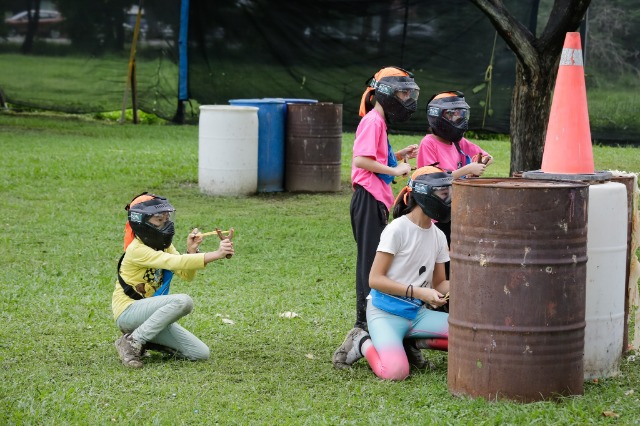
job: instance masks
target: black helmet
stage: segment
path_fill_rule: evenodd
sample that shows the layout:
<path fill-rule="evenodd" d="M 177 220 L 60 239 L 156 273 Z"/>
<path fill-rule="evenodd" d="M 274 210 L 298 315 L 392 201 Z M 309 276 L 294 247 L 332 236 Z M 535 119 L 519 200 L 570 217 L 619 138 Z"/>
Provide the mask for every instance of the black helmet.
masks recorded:
<path fill-rule="evenodd" d="M 144 244 L 156 250 L 164 250 L 170 246 L 175 232 L 173 218 L 175 208 L 170 204 L 166 198 L 152 194 L 144 193 L 137 197 L 128 205 L 124 209 L 128 211 L 128 220 L 134 234 L 141 239 Z M 159 228 L 148 221 L 155 215 L 163 215 L 168 213 L 170 218 Z"/>
<path fill-rule="evenodd" d="M 450 221 L 451 217 L 451 193 L 453 177 L 450 172 L 446 172 L 437 167 L 431 166 L 426 166 L 416 170 L 407 183 L 411 195 L 427 216 L 440 222 L 446 223 Z"/>
<path fill-rule="evenodd" d="M 435 94 L 428 103 L 427 108 L 427 116 L 429 124 L 434 134 L 452 142 L 458 142 L 463 136 L 468 129 L 469 116 L 470 106 L 466 103 L 463 93 L 458 91 L 449 91 Z"/>
<path fill-rule="evenodd" d="M 368 85 L 375 90 L 375 95 L 376 101 L 380 103 L 385 113 L 385 117 L 391 122 L 403 122 L 408 120 L 417 109 L 417 101 L 419 94 L 419 87 L 410 74 L 405 76 L 392 76 L 382 77 L 379 81 L 372 77 Z"/>

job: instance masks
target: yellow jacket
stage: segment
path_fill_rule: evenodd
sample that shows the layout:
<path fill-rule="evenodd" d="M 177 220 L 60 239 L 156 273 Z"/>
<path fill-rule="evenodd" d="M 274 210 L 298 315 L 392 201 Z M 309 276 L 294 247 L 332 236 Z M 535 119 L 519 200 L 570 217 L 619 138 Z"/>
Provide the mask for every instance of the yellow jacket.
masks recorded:
<path fill-rule="evenodd" d="M 119 272 L 123 280 L 134 288 L 143 297 L 152 297 L 155 292 L 162 284 L 162 269 L 170 270 L 184 280 L 190 281 L 196 276 L 196 270 L 205 268 L 204 253 L 190 254 L 180 254 L 173 245 L 162 251 L 155 250 L 145 245 L 139 238 L 135 238 L 127 248 Z M 120 283 L 117 279 L 112 297 L 112 309 L 115 320 L 135 300 L 126 295 Z"/>

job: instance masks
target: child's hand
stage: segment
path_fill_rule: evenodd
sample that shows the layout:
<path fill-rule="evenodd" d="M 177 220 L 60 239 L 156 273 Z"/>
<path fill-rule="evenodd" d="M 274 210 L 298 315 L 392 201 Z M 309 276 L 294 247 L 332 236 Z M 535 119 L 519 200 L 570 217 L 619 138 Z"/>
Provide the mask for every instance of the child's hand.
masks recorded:
<path fill-rule="evenodd" d="M 443 294 L 434 289 L 430 288 L 420 288 L 421 292 L 420 298 L 423 302 L 427 303 L 433 307 L 437 308 L 446 304 L 448 299 L 445 299 Z"/>
<path fill-rule="evenodd" d="M 394 175 L 397 176 L 405 176 L 411 172 L 411 165 L 408 163 L 406 163 L 402 162 L 404 163 L 399 163 L 394 169 Z"/>
<path fill-rule="evenodd" d="M 482 156 L 482 154 L 481 153 L 473 155 L 471 159 L 472 163 L 476 163 L 480 162 L 486 165 L 490 165 L 493 161 L 493 157 L 489 155 Z"/>
<path fill-rule="evenodd" d="M 417 144 L 413 144 L 406 147 L 397 152 L 397 158 L 405 159 L 409 159 L 416 158 L 418 154 L 419 150 L 419 146 Z"/>
<path fill-rule="evenodd" d="M 203 240 L 203 235 L 199 232 L 198 228 L 194 228 L 189 234 L 187 240 L 187 252 L 192 254 L 197 252 L 199 247 Z"/>
<path fill-rule="evenodd" d="M 216 252 L 218 256 L 220 259 L 224 258 L 228 255 L 232 255 L 235 253 L 233 243 L 230 239 L 225 239 L 220 241 L 219 249 Z"/>
<path fill-rule="evenodd" d="M 463 167 L 464 169 L 465 175 L 481 176 L 484 172 L 486 169 L 486 164 L 475 162 L 477 163 L 471 163 Z"/>

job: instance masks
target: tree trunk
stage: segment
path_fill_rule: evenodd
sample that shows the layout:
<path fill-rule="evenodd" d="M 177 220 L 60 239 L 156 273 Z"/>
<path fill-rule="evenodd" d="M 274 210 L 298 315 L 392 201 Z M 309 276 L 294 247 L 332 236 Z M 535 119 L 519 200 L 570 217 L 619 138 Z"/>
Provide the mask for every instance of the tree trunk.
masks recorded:
<path fill-rule="evenodd" d="M 24 54 L 30 54 L 33 48 L 34 39 L 37 33 L 39 22 L 39 15 L 41 0 L 29 0 L 27 2 L 29 17 L 28 23 L 27 30 L 23 43 L 21 47 L 21 52 Z M 34 14 L 30 14 L 32 10 L 35 10 Z"/>
<path fill-rule="evenodd" d="M 511 141 L 512 145 L 511 150 L 510 173 L 525 171 L 538 170 L 541 165 L 545 138 L 549 117 L 552 97 L 552 93 L 556 72 L 552 67 L 545 67 L 526 73 L 521 63 L 517 61 L 515 85 L 513 91 L 511 112 L 510 117 Z"/>
<path fill-rule="evenodd" d="M 538 170 L 541 165 L 553 91 L 561 52 L 567 31 L 576 31 L 584 16 L 591 0 L 554 0 L 548 21 L 540 38 L 535 37 L 535 29 L 528 29 L 514 18 L 505 7 L 502 0 L 468 0 L 479 8 L 490 20 L 500 35 L 515 54 L 517 62 L 510 117 L 511 149 L 510 174 L 516 172 Z M 538 4 L 534 4 L 534 14 Z M 529 24 L 533 26 L 533 18 Z"/>

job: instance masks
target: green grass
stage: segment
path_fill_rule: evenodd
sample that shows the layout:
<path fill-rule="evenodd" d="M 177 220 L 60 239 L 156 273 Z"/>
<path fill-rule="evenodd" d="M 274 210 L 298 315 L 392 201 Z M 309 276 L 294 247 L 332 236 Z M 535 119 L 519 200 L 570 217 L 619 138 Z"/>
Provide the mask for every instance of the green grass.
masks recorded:
<path fill-rule="evenodd" d="M 592 127 L 619 129 L 626 129 L 635 126 L 637 122 L 636 110 L 634 106 L 639 102 L 640 96 L 635 90 L 631 91 L 625 90 L 612 90 L 610 91 L 597 91 L 591 97 L 590 108 L 590 123 Z"/>
<path fill-rule="evenodd" d="M 330 357 L 354 321 L 354 268 L 356 253 L 349 222 L 349 160 L 353 134 L 345 134 L 343 141 L 342 191 L 331 194 L 261 194 L 249 197 L 212 197 L 201 194 L 198 187 L 198 129 L 194 126 L 134 126 L 70 117 L 0 114 L 0 263 L 3 276 L 0 298 L 0 424 L 198 424 L 449 424 L 453 425 L 552 424 L 639 424 L 640 361 L 624 357 L 619 377 L 586 383 L 584 396 L 526 404 L 451 397 L 447 387 L 447 353 L 428 353 L 437 368 L 431 372 L 413 372 L 408 380 L 398 383 L 382 382 L 362 360 L 349 371 L 334 370 Z M 171 291 L 191 294 L 197 309 L 181 322 L 211 347 L 211 360 L 197 363 L 152 357 L 142 370 L 128 370 L 119 363 L 113 343 L 119 333 L 111 316 L 110 301 L 115 282 L 115 267 L 122 248 L 125 203 L 144 189 L 167 196 L 178 209 L 176 247 L 184 251 L 187 232 L 194 226 L 204 229 L 236 227 L 236 255 L 231 260 L 212 263 L 189 284 L 176 280 Z M 638 148 L 593 147 L 597 168 L 637 170 Z M 508 176 L 509 142 L 484 140 L 479 143 L 496 157 L 491 176 Z M 391 137 L 396 148 L 420 141 L 418 136 Z M 299 318 L 285 319 L 278 316 L 284 311 L 298 312 Z M 605 411 L 616 412 L 620 418 L 603 417 Z M 205 247 L 215 248 L 216 240 L 206 240 Z M 222 323 L 222 317 L 235 321 L 234 325 Z"/>

